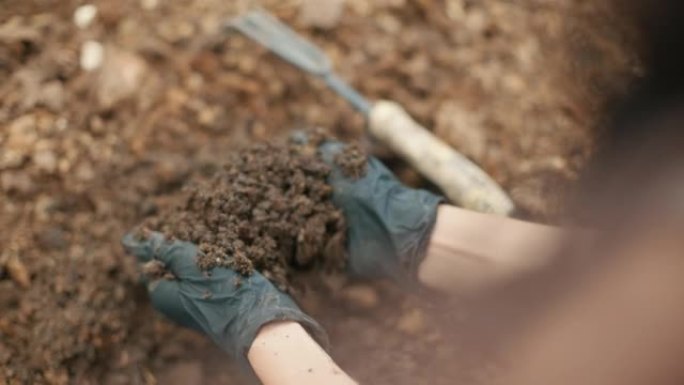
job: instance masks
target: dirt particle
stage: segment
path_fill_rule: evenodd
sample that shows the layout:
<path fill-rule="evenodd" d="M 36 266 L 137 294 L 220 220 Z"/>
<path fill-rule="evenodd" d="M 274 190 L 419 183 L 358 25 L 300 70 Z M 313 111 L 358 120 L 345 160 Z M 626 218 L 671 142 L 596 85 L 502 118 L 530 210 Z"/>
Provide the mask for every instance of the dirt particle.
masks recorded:
<path fill-rule="evenodd" d="M 143 82 L 148 74 L 147 65 L 144 60 L 134 53 L 118 49 L 112 47 L 108 47 L 105 52 L 98 53 L 102 56 L 98 58 L 99 62 L 93 67 L 96 68 L 102 67 L 95 85 L 97 97 L 101 108 L 106 109 L 111 108 L 119 102 L 133 97 L 140 89 Z"/>
<path fill-rule="evenodd" d="M 92 23 L 96 16 L 98 11 L 96 6 L 91 4 L 86 4 L 78 7 L 75 11 L 73 15 L 73 21 L 76 26 L 81 29 L 85 29 Z"/>
<path fill-rule="evenodd" d="M 140 0 L 140 4 L 142 8 L 148 11 L 154 10 L 154 9 L 158 7 L 159 3 L 159 0 Z"/>
<path fill-rule="evenodd" d="M 353 144 L 348 145 L 336 156 L 335 161 L 336 165 L 340 167 L 344 175 L 350 178 L 360 178 L 365 174 L 366 168 L 367 158 L 364 152 L 357 144 L 353 143 Z"/>
<path fill-rule="evenodd" d="M 5 268 L 10 278 L 15 281 L 16 284 L 23 288 L 28 288 L 31 282 L 29 273 L 24 263 L 20 260 L 18 256 L 14 255 L 10 255 L 5 262 Z"/>
<path fill-rule="evenodd" d="M 44 376 L 47 384 L 54 385 L 66 385 L 69 383 L 69 379 L 68 372 L 64 369 L 49 369 L 44 372 Z"/>
<path fill-rule="evenodd" d="M 15 193 L 26 196 L 36 192 L 36 186 L 31 176 L 21 172 L 5 172 L 0 175 L 0 188 L 4 192 L 9 194 L 11 193 Z"/>
<path fill-rule="evenodd" d="M 301 2 L 299 13 L 299 18 L 301 23 L 307 26 L 323 29 L 332 29 L 338 24 L 344 12 L 346 0 L 305 0 Z"/>
<path fill-rule="evenodd" d="M 81 49 L 80 64 L 82 69 L 86 71 L 92 71 L 99 68 L 102 64 L 104 56 L 104 49 L 101 43 L 96 41 L 90 40 L 84 43 Z"/>

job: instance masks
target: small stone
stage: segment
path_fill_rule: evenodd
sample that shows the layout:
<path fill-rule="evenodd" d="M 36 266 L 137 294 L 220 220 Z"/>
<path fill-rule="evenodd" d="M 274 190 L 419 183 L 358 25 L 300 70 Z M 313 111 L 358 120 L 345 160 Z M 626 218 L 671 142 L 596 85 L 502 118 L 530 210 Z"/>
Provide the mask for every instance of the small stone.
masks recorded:
<path fill-rule="evenodd" d="M 140 3 L 140 4 L 142 8 L 149 11 L 157 8 L 159 4 L 159 0 L 141 0 Z"/>
<path fill-rule="evenodd" d="M 75 176 L 78 180 L 85 181 L 90 181 L 95 178 L 95 172 L 91 164 L 87 162 L 81 162 L 76 168 L 74 172 Z"/>
<path fill-rule="evenodd" d="M 462 21 L 466 16 L 466 5 L 464 1 L 457 0 L 455 1 L 447 1 L 446 6 L 446 13 L 447 17 L 453 21 Z"/>
<path fill-rule="evenodd" d="M 0 153 L 0 170 L 16 168 L 20 167 L 24 163 L 25 159 L 24 155 L 16 151 L 10 149 Z"/>
<path fill-rule="evenodd" d="M 65 94 L 64 89 L 61 82 L 56 80 L 46 83 L 41 89 L 40 102 L 44 105 L 51 110 L 55 112 L 59 112 L 64 107 L 65 103 Z"/>
<path fill-rule="evenodd" d="M 133 96 L 140 88 L 147 70 L 147 66 L 144 60 L 133 53 L 108 47 L 106 54 L 106 60 L 101 70 L 97 83 L 97 95 L 101 108 L 111 108 L 118 102 Z"/>
<path fill-rule="evenodd" d="M 40 150 L 35 153 L 32 158 L 33 162 L 38 169 L 42 171 L 50 174 L 55 172 L 57 168 L 57 157 L 54 152 L 48 149 L 43 149 L 45 150 Z"/>
<path fill-rule="evenodd" d="M 209 51 L 202 51 L 195 55 L 192 59 L 190 63 L 192 69 L 197 72 L 206 77 L 211 76 L 221 70 L 221 64 L 217 55 Z"/>
<path fill-rule="evenodd" d="M 507 74 L 502 77 L 502 83 L 505 88 L 510 92 L 516 94 L 521 93 L 528 87 L 524 79 L 521 75 L 517 74 Z"/>
<path fill-rule="evenodd" d="M 55 122 L 55 129 L 57 132 L 61 132 L 66 130 L 69 126 L 69 120 L 64 117 L 58 117 L 56 121 Z"/>
<path fill-rule="evenodd" d="M 48 369 L 43 372 L 47 385 L 67 385 L 69 382 L 69 377 L 68 372 L 64 369 Z"/>
<path fill-rule="evenodd" d="M 28 288 L 30 285 L 30 277 L 28 271 L 26 267 L 20 259 L 15 255 L 10 255 L 7 259 L 5 263 L 5 267 L 11 279 L 15 281 L 16 284 L 23 288 Z"/>
<path fill-rule="evenodd" d="M 93 40 L 88 40 L 83 44 L 81 48 L 80 63 L 81 68 L 86 71 L 93 71 L 101 67 L 104 57 L 104 49 L 101 43 Z"/>
<path fill-rule="evenodd" d="M 402 28 L 402 24 L 400 20 L 396 17 L 390 14 L 382 14 L 377 17 L 376 24 L 386 33 L 391 34 L 395 34 L 399 32 Z"/>
<path fill-rule="evenodd" d="M 34 146 L 39 137 L 37 130 L 37 122 L 34 115 L 25 115 L 18 118 L 9 124 L 7 133 L 8 135 L 3 145 L 3 150 L 8 152 L 12 151 L 24 155 L 29 153 Z M 0 152 L 3 156 L 5 152 Z"/>
<path fill-rule="evenodd" d="M 482 10 L 478 9 L 474 9 L 467 13 L 464 24 L 466 29 L 475 33 L 481 33 L 486 27 L 488 22 L 486 14 Z"/>
<path fill-rule="evenodd" d="M 154 166 L 154 173 L 162 185 L 173 185 L 182 183 L 189 174 L 190 170 L 183 157 L 171 155 L 167 155 L 158 159 Z"/>
<path fill-rule="evenodd" d="M 220 112 L 220 108 L 214 107 L 209 106 L 200 110 L 198 114 L 197 119 L 200 124 L 204 126 L 211 126 L 215 125 L 218 119 Z"/>
<path fill-rule="evenodd" d="M 356 284 L 344 288 L 341 292 L 342 297 L 351 308 L 361 310 L 367 310 L 372 309 L 378 306 L 380 302 L 380 299 L 376 289 L 370 285 L 364 284 Z"/>
<path fill-rule="evenodd" d="M 401 316 L 397 322 L 396 328 L 400 331 L 410 335 L 416 335 L 425 329 L 425 317 L 422 311 L 416 308 L 414 308 L 406 312 Z"/>
<path fill-rule="evenodd" d="M 173 20 L 167 20 L 158 24 L 157 31 L 162 38 L 168 42 L 175 44 L 192 37 L 195 33 L 195 26 L 190 21 L 184 20 L 175 21 Z"/>
<path fill-rule="evenodd" d="M 45 194 L 40 196 L 35 200 L 34 209 L 34 214 L 37 221 L 44 222 L 49 220 L 52 216 L 52 212 L 55 208 L 56 204 L 55 199 Z"/>
<path fill-rule="evenodd" d="M 7 171 L 0 174 L 0 187 L 4 193 L 16 193 L 24 195 L 28 195 L 35 192 L 36 188 L 35 184 L 30 176 L 26 172 L 20 171 L 17 172 Z"/>
<path fill-rule="evenodd" d="M 98 12 L 98 10 L 96 6 L 92 4 L 86 4 L 81 6 L 76 9 L 73 15 L 73 19 L 74 23 L 78 28 L 83 29 L 87 28 L 92 23 L 96 16 Z"/>
<path fill-rule="evenodd" d="M 339 23 L 345 8 L 346 0 L 303 0 L 301 3 L 299 13 L 299 19 L 303 25 L 323 29 L 332 29 Z"/>

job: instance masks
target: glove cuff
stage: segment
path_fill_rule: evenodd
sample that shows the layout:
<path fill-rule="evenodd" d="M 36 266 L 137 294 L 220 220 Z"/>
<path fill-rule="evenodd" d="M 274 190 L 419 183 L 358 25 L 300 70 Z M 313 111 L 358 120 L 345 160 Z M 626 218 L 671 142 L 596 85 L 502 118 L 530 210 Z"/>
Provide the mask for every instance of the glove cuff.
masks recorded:
<path fill-rule="evenodd" d="M 293 300 L 284 294 L 278 292 L 277 306 L 272 303 L 267 306 L 256 306 L 250 312 L 246 314 L 242 322 L 243 330 L 239 335 L 237 342 L 234 346 L 235 350 L 231 352 L 241 365 L 250 370 L 251 367 L 247 359 L 248 352 L 262 327 L 270 323 L 284 321 L 289 321 L 299 323 L 316 341 L 323 349 L 328 350 L 329 346 L 329 340 L 327 335 L 323 328 L 313 319 L 300 310 Z"/>
<path fill-rule="evenodd" d="M 401 262 L 408 276 L 408 284 L 413 288 L 418 286 L 418 270 L 420 266 L 425 259 L 430 242 L 432 233 L 436 224 L 438 210 L 438 206 L 446 202 L 444 197 L 436 195 L 426 191 L 421 190 L 420 193 L 422 195 L 420 200 L 424 207 L 423 216 L 419 222 L 423 224 L 420 229 L 418 234 L 414 233 L 413 236 L 417 239 L 412 247 L 403 251 L 400 255 Z"/>
<path fill-rule="evenodd" d="M 297 308 L 278 308 L 274 309 L 268 309 L 262 314 L 254 314 L 250 318 L 250 328 L 243 335 L 242 341 L 236 346 L 236 350 L 232 352 L 238 360 L 246 360 L 247 354 L 259 332 L 265 325 L 276 322 L 281 322 L 286 321 L 299 323 L 316 341 L 322 347 L 327 351 L 329 347 L 329 340 L 327 334 L 320 324 Z"/>

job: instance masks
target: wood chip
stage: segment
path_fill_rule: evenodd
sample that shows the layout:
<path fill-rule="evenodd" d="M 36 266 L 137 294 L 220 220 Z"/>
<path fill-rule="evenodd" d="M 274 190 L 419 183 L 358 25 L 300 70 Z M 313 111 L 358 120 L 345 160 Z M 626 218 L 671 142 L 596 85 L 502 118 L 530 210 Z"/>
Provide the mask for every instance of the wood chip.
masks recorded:
<path fill-rule="evenodd" d="M 15 255 L 11 255 L 5 263 L 5 267 L 9 275 L 20 287 L 24 288 L 28 288 L 30 285 L 30 276 L 28 271 L 26 267 L 20 259 Z"/>

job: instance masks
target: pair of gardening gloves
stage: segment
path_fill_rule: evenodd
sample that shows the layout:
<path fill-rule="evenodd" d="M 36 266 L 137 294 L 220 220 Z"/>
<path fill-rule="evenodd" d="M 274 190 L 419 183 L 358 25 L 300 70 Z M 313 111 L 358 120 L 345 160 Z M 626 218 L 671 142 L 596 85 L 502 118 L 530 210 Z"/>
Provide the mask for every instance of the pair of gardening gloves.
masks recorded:
<path fill-rule="evenodd" d="M 280 291 L 262 275 L 256 271 L 247 278 L 228 268 L 214 268 L 209 276 L 198 269 L 196 259 L 199 252 L 198 245 L 180 241 L 168 241 L 159 233 L 153 233 L 143 239 L 130 233 L 123 238 L 123 244 L 127 252 L 135 256 L 141 265 L 154 260 L 160 261 L 176 278 L 172 280 L 161 279 L 147 282 L 150 297 L 154 307 L 173 321 L 206 334 L 219 346 L 240 361 L 246 360 L 246 354 L 261 327 L 269 323 L 279 321 L 295 321 L 305 327 L 314 338 L 325 345 L 325 333 L 317 322 L 302 312 L 289 295 Z M 364 177 L 349 179 L 335 163 L 335 157 L 345 148 L 342 143 L 328 141 L 319 147 L 320 156 L 333 168 L 328 181 L 333 188 L 332 201 L 346 216 L 347 232 L 348 271 L 352 276 L 366 278 L 391 278 L 400 283 L 415 283 L 418 267 L 424 256 L 432 229 L 436 220 L 437 206 L 442 202 L 442 198 L 424 190 L 413 189 L 404 185 L 377 159 L 369 156 Z M 239 277 L 241 285 L 235 284 Z"/>

